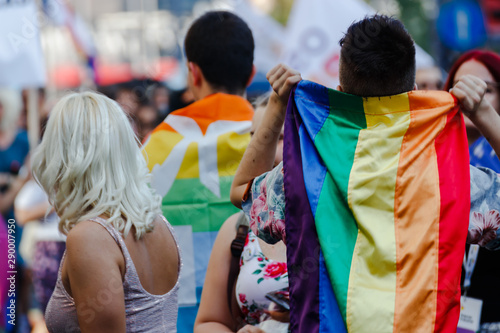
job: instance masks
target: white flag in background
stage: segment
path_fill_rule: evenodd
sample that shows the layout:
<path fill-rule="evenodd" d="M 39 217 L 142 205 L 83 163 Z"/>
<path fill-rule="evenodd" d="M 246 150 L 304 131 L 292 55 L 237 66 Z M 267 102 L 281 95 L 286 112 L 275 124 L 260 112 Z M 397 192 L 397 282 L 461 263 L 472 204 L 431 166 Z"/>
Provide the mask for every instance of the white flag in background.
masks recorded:
<path fill-rule="evenodd" d="M 338 74 L 340 54 L 339 41 L 352 23 L 361 19 L 368 15 L 372 15 L 377 12 L 364 2 L 360 0 L 296 0 L 288 21 L 282 62 L 301 72 L 303 78 L 334 88 L 338 85 Z M 434 63 L 432 57 L 416 45 L 417 52 L 416 59 L 418 68 L 431 67 Z"/>
<path fill-rule="evenodd" d="M 234 12 L 245 21 L 252 31 L 255 43 L 254 64 L 259 72 L 266 73 L 272 68 L 279 63 L 280 57 L 282 50 L 285 33 L 284 27 L 277 22 L 271 17 L 262 12 L 257 8 L 246 0 L 239 0 L 234 2 Z"/>
<path fill-rule="evenodd" d="M 70 32 L 76 47 L 80 51 L 87 57 L 94 57 L 97 53 L 93 36 L 89 27 L 82 17 L 76 13 L 72 7 L 68 4 L 66 0 L 43 0 L 44 10 L 47 15 L 56 26 L 66 26 Z"/>
<path fill-rule="evenodd" d="M 28 1 L 24 3 L 14 2 L 0 5 L 0 42 L 0 86 L 33 87 L 45 86 L 46 78 L 44 59 L 40 43 L 38 23 L 38 12 L 34 2 Z"/>

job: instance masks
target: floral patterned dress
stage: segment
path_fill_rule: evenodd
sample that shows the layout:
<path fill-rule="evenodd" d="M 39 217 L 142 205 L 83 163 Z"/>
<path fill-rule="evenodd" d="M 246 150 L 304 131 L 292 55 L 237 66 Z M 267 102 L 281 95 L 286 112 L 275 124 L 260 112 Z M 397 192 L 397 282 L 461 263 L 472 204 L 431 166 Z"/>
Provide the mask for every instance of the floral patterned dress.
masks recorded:
<path fill-rule="evenodd" d="M 267 316 L 264 311 L 268 309 L 270 302 L 265 296 L 267 293 L 284 289 L 288 290 L 288 274 L 286 262 L 280 262 L 269 259 L 263 254 L 256 236 L 251 230 L 249 230 L 241 257 L 240 262 L 240 271 L 236 285 L 236 296 L 238 304 L 245 318 L 244 319 L 247 324 L 256 325 L 267 318 Z"/>

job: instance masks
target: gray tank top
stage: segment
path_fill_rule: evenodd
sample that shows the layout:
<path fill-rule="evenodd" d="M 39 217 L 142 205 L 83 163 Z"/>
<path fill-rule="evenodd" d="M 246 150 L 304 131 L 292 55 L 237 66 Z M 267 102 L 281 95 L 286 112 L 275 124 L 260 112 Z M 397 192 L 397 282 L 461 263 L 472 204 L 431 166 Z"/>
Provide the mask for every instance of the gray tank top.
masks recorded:
<path fill-rule="evenodd" d="M 179 276 L 181 267 L 181 261 L 178 244 L 179 264 L 177 283 L 168 293 L 161 295 L 153 295 L 146 291 L 141 284 L 134 264 L 126 247 L 122 236 L 111 226 L 107 225 L 105 220 L 99 217 L 91 220 L 100 224 L 108 231 L 120 247 L 124 257 L 126 266 L 123 285 L 125 300 L 126 324 L 126 332 L 176 332 L 178 305 Z M 64 253 L 60 266 L 56 286 L 46 309 L 45 318 L 48 330 L 52 333 L 72 332 L 80 332 L 74 299 L 66 291 L 61 279 L 61 272 L 66 253 Z M 88 317 L 92 317 L 93 306 L 87 307 Z M 162 216 L 170 231 L 175 238 L 172 228 L 166 219 Z M 98 307 L 103 305 L 98 305 L 99 295 L 95 307 L 98 312 Z M 102 302 L 104 305 L 106 295 L 102 295 Z"/>

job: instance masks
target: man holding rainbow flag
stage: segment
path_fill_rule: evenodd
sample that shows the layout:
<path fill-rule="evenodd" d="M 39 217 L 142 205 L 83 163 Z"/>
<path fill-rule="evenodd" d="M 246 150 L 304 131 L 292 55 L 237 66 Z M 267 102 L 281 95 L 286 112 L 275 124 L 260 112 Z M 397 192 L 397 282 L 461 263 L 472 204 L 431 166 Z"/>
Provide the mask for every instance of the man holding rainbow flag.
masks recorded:
<path fill-rule="evenodd" d="M 185 50 L 189 68 L 188 83 L 196 101 L 187 107 L 172 113 L 155 129 L 145 144 L 143 151 L 152 175 L 152 185 L 163 198 L 163 213 L 173 226 L 179 239 L 183 260 L 179 298 L 178 333 L 192 332 L 212 246 L 220 227 L 226 219 L 237 211 L 229 199 L 230 187 L 236 170 L 250 139 L 249 132 L 254 109 L 244 98 L 246 88 L 255 74 L 253 63 L 254 43 L 252 34 L 245 22 L 232 13 L 221 11 L 207 12 L 195 21 L 190 28 L 185 39 Z"/>
<path fill-rule="evenodd" d="M 415 91 L 415 49 L 413 39 L 397 19 L 376 15 L 352 24 L 341 41 L 340 84 L 337 91 L 301 79 L 300 74 L 280 64 L 267 74 L 274 91 L 261 126 L 254 135 L 235 176 L 230 198 L 237 207 L 242 206 L 250 219 L 250 226 L 257 235 L 270 243 L 286 239 L 290 290 L 290 326 L 292 332 L 456 332 L 460 309 L 460 276 L 466 241 L 495 249 L 500 248 L 499 232 L 500 220 L 500 177 L 490 170 L 469 166 L 467 141 L 461 108 L 500 154 L 500 117 L 484 97 L 487 84 L 473 76 L 467 76 L 456 83 L 451 92 Z M 284 164 L 271 169 L 275 146 L 285 121 Z"/>

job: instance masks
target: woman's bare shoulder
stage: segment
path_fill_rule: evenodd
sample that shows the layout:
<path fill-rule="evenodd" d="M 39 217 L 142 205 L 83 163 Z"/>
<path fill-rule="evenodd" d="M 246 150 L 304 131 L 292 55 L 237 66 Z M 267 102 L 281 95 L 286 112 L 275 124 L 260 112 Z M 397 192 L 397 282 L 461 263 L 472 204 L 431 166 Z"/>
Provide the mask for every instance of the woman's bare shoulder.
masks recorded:
<path fill-rule="evenodd" d="M 79 222 L 68 232 L 66 243 L 68 257 L 72 260 L 77 260 L 78 262 L 82 262 L 89 258 L 102 256 L 102 253 L 107 253 L 107 257 L 113 258 L 113 261 L 119 261 L 123 256 L 118 245 L 109 232 L 101 225 L 92 221 L 88 220 Z M 85 258 L 80 257 L 85 254 Z"/>

